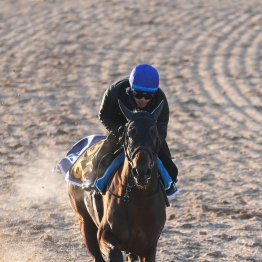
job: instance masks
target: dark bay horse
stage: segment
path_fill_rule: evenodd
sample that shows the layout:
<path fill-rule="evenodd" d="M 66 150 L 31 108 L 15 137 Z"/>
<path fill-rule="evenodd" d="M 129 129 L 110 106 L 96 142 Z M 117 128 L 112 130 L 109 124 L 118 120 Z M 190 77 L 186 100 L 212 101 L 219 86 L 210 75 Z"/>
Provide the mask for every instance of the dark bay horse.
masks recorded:
<path fill-rule="evenodd" d="M 157 119 L 163 107 L 163 102 L 151 113 L 143 111 L 136 112 L 132 112 L 119 101 L 119 105 L 128 122 L 125 129 L 123 137 L 123 144 L 125 155 L 125 159 L 124 163 L 115 173 L 105 195 L 100 195 L 94 191 L 87 192 L 76 186 L 69 184 L 68 188 L 71 204 L 79 221 L 84 242 L 87 248 L 96 261 L 103 262 L 105 257 L 112 262 L 123 261 L 122 250 L 128 254 L 127 261 L 140 261 L 147 262 L 155 261 L 157 244 L 159 238 L 165 223 L 166 217 L 166 209 L 165 196 L 158 172 L 157 167 L 157 154 L 159 139 L 157 127 Z"/>

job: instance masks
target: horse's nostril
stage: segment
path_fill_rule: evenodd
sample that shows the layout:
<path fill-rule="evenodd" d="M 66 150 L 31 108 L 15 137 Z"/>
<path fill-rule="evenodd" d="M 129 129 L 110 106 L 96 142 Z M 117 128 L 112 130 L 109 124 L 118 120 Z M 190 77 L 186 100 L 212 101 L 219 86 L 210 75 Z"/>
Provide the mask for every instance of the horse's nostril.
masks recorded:
<path fill-rule="evenodd" d="M 138 174 L 134 175 L 134 177 L 137 183 L 143 186 L 147 185 L 151 177 L 150 172 L 146 171 L 142 172 L 140 170 L 140 173 L 137 169 L 137 173 Z"/>

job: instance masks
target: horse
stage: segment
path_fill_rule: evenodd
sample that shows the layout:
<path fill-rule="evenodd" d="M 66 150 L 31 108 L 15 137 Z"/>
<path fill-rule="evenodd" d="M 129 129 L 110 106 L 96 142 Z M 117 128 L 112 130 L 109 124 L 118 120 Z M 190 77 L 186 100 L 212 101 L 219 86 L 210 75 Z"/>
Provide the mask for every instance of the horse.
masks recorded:
<path fill-rule="evenodd" d="M 104 262 L 105 260 L 117 262 L 123 261 L 123 250 L 127 255 L 127 261 L 137 261 L 150 262 L 155 261 L 158 240 L 165 224 L 166 218 L 166 202 L 165 193 L 157 168 L 157 153 L 159 145 L 159 136 L 157 126 L 157 119 L 161 112 L 163 107 L 163 100 L 153 112 L 139 111 L 135 112 L 131 111 L 119 100 L 120 108 L 127 121 L 122 138 L 122 142 L 125 155 L 124 163 L 117 170 L 108 185 L 106 193 L 102 195 L 93 190 L 88 192 L 75 185 L 68 184 L 68 193 L 72 207 L 79 222 L 84 244 L 96 262 Z"/>

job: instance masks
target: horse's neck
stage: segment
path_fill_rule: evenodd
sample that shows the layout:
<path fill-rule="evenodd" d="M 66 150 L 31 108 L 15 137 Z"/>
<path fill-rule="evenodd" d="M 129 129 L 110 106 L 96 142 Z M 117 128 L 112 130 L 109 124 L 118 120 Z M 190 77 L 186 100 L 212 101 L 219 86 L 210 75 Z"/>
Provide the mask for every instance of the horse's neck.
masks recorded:
<path fill-rule="evenodd" d="M 111 184 L 111 191 L 112 191 L 119 196 L 123 194 L 124 187 L 128 182 L 127 177 L 128 179 L 129 166 L 128 161 L 125 160 L 123 166 L 118 169 Z"/>
<path fill-rule="evenodd" d="M 121 182 L 121 186 L 124 186 L 127 182 L 128 173 L 130 169 L 129 163 L 128 162 L 126 158 L 125 157 L 124 163 L 121 170 L 118 171 L 120 171 L 119 173 L 119 177 Z"/>

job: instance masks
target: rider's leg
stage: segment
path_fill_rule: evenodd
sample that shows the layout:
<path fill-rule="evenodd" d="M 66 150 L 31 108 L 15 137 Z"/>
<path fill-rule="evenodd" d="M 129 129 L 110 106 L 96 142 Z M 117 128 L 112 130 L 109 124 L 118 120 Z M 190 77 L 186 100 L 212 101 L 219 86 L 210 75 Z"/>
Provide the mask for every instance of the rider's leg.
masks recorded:
<path fill-rule="evenodd" d="M 173 198 L 178 191 L 178 190 L 175 184 L 177 182 L 178 170 L 174 162 L 172 161 L 170 151 L 166 142 L 164 140 L 160 150 L 158 154 L 158 156 L 167 170 L 169 174 L 172 179 L 173 183 L 167 191 L 166 189 L 166 193 L 170 200 L 171 199 Z"/>
<path fill-rule="evenodd" d="M 176 183 L 177 182 L 178 170 L 175 164 L 172 160 L 171 158 L 171 154 L 167 144 L 166 141 L 163 141 L 162 145 L 159 152 L 158 151 L 158 156 L 169 173 L 174 183 Z"/>
<path fill-rule="evenodd" d="M 117 150 L 119 146 L 118 143 L 118 139 L 113 136 L 114 135 L 109 134 L 106 138 L 104 142 L 102 144 L 100 148 L 96 153 L 92 160 L 92 169 L 90 173 L 88 174 L 86 179 L 84 183 L 84 188 L 85 190 L 89 190 L 93 188 L 92 187 L 96 178 L 101 175 L 102 175 L 104 168 L 100 168 L 101 167 L 100 163 L 102 158 L 106 155 L 108 155 L 110 158 L 110 155 L 113 156 L 113 152 Z M 98 168 L 101 171 L 99 172 L 98 173 Z"/>

